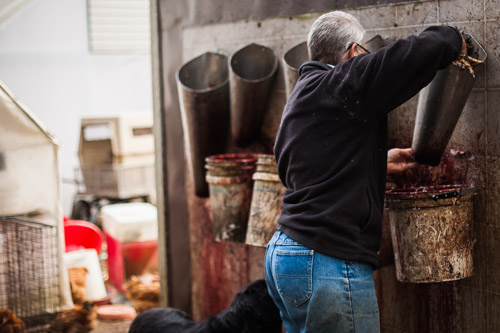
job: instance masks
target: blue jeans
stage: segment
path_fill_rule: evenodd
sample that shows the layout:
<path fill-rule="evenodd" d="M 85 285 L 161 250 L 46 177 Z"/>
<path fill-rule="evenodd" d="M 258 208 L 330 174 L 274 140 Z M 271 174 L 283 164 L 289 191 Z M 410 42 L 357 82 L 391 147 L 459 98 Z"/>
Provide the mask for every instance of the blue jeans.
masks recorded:
<path fill-rule="evenodd" d="M 346 333 L 350 332 L 365 333 L 373 333 L 380 332 L 379 323 L 379 313 L 372 274 L 373 270 L 372 266 L 363 263 L 341 260 L 318 253 L 296 242 L 281 231 L 277 231 L 269 243 L 266 251 L 265 266 L 266 279 L 269 293 L 280 311 L 287 333 L 309 332 L 314 333 Z"/>

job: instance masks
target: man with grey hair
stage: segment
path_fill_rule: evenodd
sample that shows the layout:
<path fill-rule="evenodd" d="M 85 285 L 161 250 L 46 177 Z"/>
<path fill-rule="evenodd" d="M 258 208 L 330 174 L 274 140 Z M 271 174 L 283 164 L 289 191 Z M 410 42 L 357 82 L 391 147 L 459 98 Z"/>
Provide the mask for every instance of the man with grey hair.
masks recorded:
<path fill-rule="evenodd" d="M 435 26 L 427 28 L 419 35 L 399 40 L 371 54 L 364 48 L 364 29 L 354 17 L 346 13 L 335 11 L 321 16 L 314 22 L 308 37 L 308 48 L 311 61 L 301 65 L 299 79 L 285 107 L 274 147 L 280 179 L 286 187 L 278 229 L 267 246 L 265 266 L 269 293 L 280 310 L 287 333 L 304 332 L 318 333 L 379 332 L 379 315 L 372 274 L 378 263 L 377 252 L 380 246 L 386 173 L 400 172 L 414 165 L 410 149 L 387 149 L 387 114 L 413 96 L 430 82 L 438 70 L 445 68 L 465 50 L 465 43 L 459 31 L 449 26 Z"/>
<path fill-rule="evenodd" d="M 351 47 L 362 44 L 365 32 L 358 20 L 351 15 L 340 11 L 335 11 L 323 15 L 316 20 L 310 30 L 307 43 L 308 46 L 309 58 L 314 61 L 318 61 L 329 64 L 336 64 L 345 59 L 346 51 Z"/>

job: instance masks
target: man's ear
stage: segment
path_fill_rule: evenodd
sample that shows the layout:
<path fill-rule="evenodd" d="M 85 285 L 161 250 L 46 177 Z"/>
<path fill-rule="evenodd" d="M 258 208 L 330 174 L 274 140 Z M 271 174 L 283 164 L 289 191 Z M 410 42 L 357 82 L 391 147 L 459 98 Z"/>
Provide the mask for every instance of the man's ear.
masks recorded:
<path fill-rule="evenodd" d="M 354 43 L 348 50 L 345 54 L 343 58 L 343 61 L 348 60 L 348 59 L 357 55 L 357 45 Z"/>

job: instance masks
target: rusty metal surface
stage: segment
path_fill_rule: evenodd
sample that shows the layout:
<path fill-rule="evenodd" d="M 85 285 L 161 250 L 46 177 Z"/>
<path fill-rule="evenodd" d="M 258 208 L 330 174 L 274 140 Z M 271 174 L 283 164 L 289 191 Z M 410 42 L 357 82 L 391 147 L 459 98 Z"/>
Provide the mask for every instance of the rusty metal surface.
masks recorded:
<path fill-rule="evenodd" d="M 472 251 L 474 242 L 473 229 L 473 206 L 472 199 L 475 194 L 469 194 L 456 198 L 437 200 L 430 199 L 432 194 L 426 193 L 427 197 L 422 197 L 422 193 L 415 193 L 415 200 L 410 200 L 408 191 L 400 195 L 406 199 L 398 200 L 398 195 L 391 195 L 386 201 L 390 223 L 397 278 L 401 282 L 421 283 L 451 281 L 465 278 L 473 275 L 473 268 Z"/>
<path fill-rule="evenodd" d="M 380 313 L 381 332 L 432 333 L 455 332 L 476 332 L 476 330 L 464 330 L 464 324 L 461 314 L 462 309 L 460 287 L 461 281 L 455 281 L 443 283 L 423 283 L 419 284 L 398 282 L 395 278 L 395 266 L 387 266 L 374 272 L 374 277 Z"/>
<path fill-rule="evenodd" d="M 294 46 L 284 53 L 282 60 L 284 69 L 285 85 L 286 94 L 287 98 L 289 97 L 294 88 L 299 76 L 299 69 L 301 65 L 305 62 L 309 60 L 309 57 L 307 47 L 307 42 L 304 41 Z"/>
<path fill-rule="evenodd" d="M 241 286 L 249 282 L 248 271 L 251 264 L 248 260 L 249 249 L 243 244 L 231 242 L 215 242 L 211 218 L 210 199 L 197 197 L 191 192 L 189 197 L 188 206 L 190 214 L 189 233 L 189 241 L 191 250 L 192 292 L 191 300 L 193 305 L 192 315 L 195 320 L 205 320 L 208 316 L 215 315 L 226 308 Z"/>
<path fill-rule="evenodd" d="M 231 133 L 234 143 L 238 146 L 245 146 L 252 142 L 258 136 L 271 91 L 278 65 L 278 61 L 274 53 L 271 49 L 261 45 L 253 43 L 244 47 L 237 51 L 231 56 L 229 62 L 230 66 Z"/>
<path fill-rule="evenodd" d="M 195 190 L 196 195 L 203 197 L 208 196 L 208 186 L 205 181 L 204 160 L 207 156 L 224 152 L 229 132 L 229 87 L 227 61 L 227 56 L 210 52 L 208 52 L 189 61 L 180 68 L 177 74 L 177 81 L 181 111 L 183 129 L 187 139 L 188 156 L 192 166 Z"/>
<path fill-rule="evenodd" d="M 191 191 L 189 198 L 190 226 L 189 224 L 191 250 L 192 292 L 192 300 L 193 306 L 192 315 L 195 320 L 203 320 L 210 316 L 215 315 L 227 308 L 235 295 L 244 284 L 264 277 L 264 253 L 265 249 L 248 246 L 243 243 L 231 242 L 219 242 L 215 240 L 211 215 L 210 200 L 194 196 Z"/>

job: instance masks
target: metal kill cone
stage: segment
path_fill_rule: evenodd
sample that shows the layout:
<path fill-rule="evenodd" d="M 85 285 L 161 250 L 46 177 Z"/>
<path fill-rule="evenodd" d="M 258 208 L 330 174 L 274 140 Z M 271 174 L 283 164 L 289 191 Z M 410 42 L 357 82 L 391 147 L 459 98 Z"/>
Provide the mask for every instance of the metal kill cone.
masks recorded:
<path fill-rule="evenodd" d="M 415 125 L 412 146 L 415 161 L 421 164 L 428 164 L 434 166 L 438 165 L 451 137 L 473 87 L 475 80 L 472 66 L 470 71 L 466 68 L 461 68 L 454 64 L 451 64 L 443 70 L 438 71 L 435 77 L 428 86 L 421 90 L 419 95 Z M 487 54 L 471 34 L 463 33 L 468 45 L 468 54 L 478 58 L 480 53 L 483 53 L 483 59 L 478 63 L 472 62 L 475 68 L 486 60 Z"/>
<path fill-rule="evenodd" d="M 233 54 L 229 60 L 230 74 L 231 116 L 231 132 L 234 142 L 239 146 L 244 146 L 250 143 L 258 135 L 265 110 L 269 99 L 272 86 L 278 66 L 278 60 L 271 49 L 261 45 L 255 44 L 251 44 L 244 47 Z"/>
<path fill-rule="evenodd" d="M 309 57 L 307 47 L 307 42 L 304 41 L 294 46 L 284 53 L 282 60 L 284 69 L 285 82 L 286 94 L 287 98 L 289 97 L 294 88 L 299 76 L 299 69 L 301 65 L 309 60 Z"/>
<path fill-rule="evenodd" d="M 369 51 L 374 52 L 375 52 L 384 47 L 390 44 L 393 40 L 389 38 L 385 37 L 383 37 L 380 35 L 376 35 L 366 41 L 366 47 Z"/>
<path fill-rule="evenodd" d="M 219 154 L 225 151 L 229 129 L 229 86 L 227 62 L 227 56 L 220 54 L 208 52 L 193 59 L 181 66 L 176 76 L 179 96 L 183 129 L 185 137 L 186 151 L 192 167 L 195 195 L 202 197 L 207 197 L 209 193 L 205 177 L 204 158 L 210 155 Z"/>
<path fill-rule="evenodd" d="M 449 65 L 448 67 L 438 72 L 436 76 L 431 83 L 420 92 L 418 102 L 416 119 L 412 145 L 415 160 L 421 164 L 427 164 L 435 166 L 439 164 L 443 153 L 451 137 L 455 127 L 466 103 L 473 86 L 475 79 L 470 73 L 453 65 Z"/>

